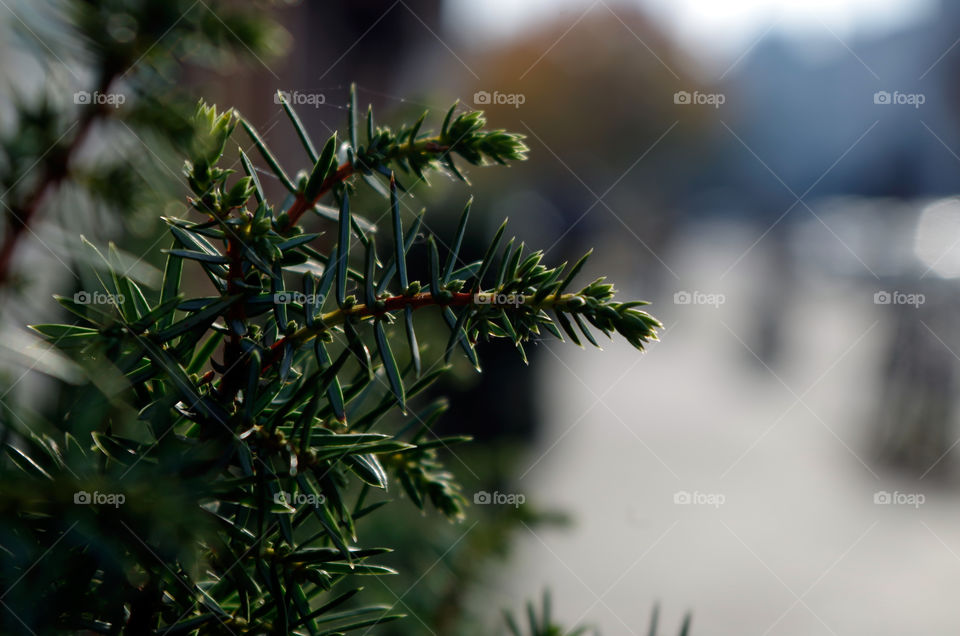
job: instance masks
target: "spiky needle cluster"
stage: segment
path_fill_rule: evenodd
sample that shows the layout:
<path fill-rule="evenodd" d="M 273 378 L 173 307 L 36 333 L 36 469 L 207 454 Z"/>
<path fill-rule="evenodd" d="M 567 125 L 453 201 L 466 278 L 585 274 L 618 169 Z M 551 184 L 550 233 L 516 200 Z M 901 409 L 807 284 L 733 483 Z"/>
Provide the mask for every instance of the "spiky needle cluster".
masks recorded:
<path fill-rule="evenodd" d="M 519 135 L 485 128 L 483 113 L 449 110 L 437 135 L 422 130 L 424 118 L 395 132 L 376 125 L 368 108 L 364 140 L 358 128 L 356 98 L 352 91 L 346 142 L 332 135 L 318 151 L 290 105 L 282 103 L 310 160 L 310 168 L 291 179 L 249 122 L 201 103 L 196 114 L 205 131 L 183 169 L 193 193 L 189 204 L 202 219 L 166 218 L 172 238 L 159 295 L 148 294 L 122 273 L 114 253 L 103 256 L 103 286 L 117 304 L 98 306 L 58 298 L 78 318 L 75 324 L 37 325 L 33 328 L 87 369 L 97 391 L 121 403 L 91 432 L 94 447 L 88 448 L 69 433 L 65 442 L 35 436 L 13 454 L 23 470 L 56 491 L 23 518 L 25 526 L 55 514 L 71 489 L 137 493 L 134 484 L 191 484 L 183 516 L 200 521 L 166 531 L 190 535 L 196 549 L 193 560 L 171 548 L 170 536 L 145 527 L 129 507 L 89 507 L 88 523 L 122 526 L 115 541 L 94 551 L 81 530 L 63 547 L 71 572 L 90 572 L 90 581 L 49 581 L 51 595 L 62 585 L 93 600 L 102 584 L 126 585 L 129 603 L 118 609 L 90 601 L 85 612 L 56 617 L 58 627 L 113 633 L 329 634 L 372 625 L 397 617 L 377 606 L 342 612 L 337 609 L 358 590 L 339 591 L 357 575 L 392 572 L 367 560 L 386 550 L 357 548 L 357 522 L 387 501 L 366 502 L 378 491 L 386 491 L 391 472 L 418 508 L 429 502 L 452 520 L 463 517 L 465 498 L 436 453 L 464 438 L 430 439 L 432 424 L 445 408 L 442 401 L 411 409 L 411 400 L 449 367 L 422 361 L 414 310 L 439 310 L 449 327 L 445 358 L 461 350 L 479 370 L 477 343 L 491 338 L 507 338 L 519 349 L 544 333 L 597 344 L 592 329 L 609 336 L 618 333 L 639 350 L 654 337 L 660 323 L 639 308 L 644 302 L 615 302 L 613 287 L 599 279 L 578 290 L 572 285 L 587 256 L 568 268 L 543 265 L 543 255 L 511 240 L 501 249 L 505 225 L 500 227 L 480 261 L 460 261 L 470 210 L 468 202 L 449 245 L 428 236 L 424 281 L 411 279 L 407 256 L 425 227 L 423 212 L 404 228 L 401 178 L 423 180 L 428 171 L 442 169 L 463 179 L 457 160 L 477 165 L 524 160 L 527 149 Z M 248 133 L 267 167 L 288 192 L 282 204 L 272 205 L 249 156 L 239 151 L 244 177 L 222 166 L 228 141 L 239 123 Z M 380 232 L 351 207 L 359 178 L 390 201 L 389 229 Z M 303 216 L 311 211 L 336 223 L 336 240 L 324 250 L 319 234 L 303 232 Z M 185 298 L 182 282 L 185 263 L 201 271 L 212 285 L 213 295 Z M 411 425 L 391 434 L 371 430 L 384 415 L 396 410 L 412 414 Z"/>

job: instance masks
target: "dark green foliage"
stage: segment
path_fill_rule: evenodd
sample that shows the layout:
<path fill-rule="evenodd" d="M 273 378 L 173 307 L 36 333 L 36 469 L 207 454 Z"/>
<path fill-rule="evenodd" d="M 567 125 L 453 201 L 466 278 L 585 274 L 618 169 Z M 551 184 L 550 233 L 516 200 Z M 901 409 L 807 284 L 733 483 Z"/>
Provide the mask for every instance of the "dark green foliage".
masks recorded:
<path fill-rule="evenodd" d="M 432 427 L 447 407 L 422 395 L 449 368 L 444 361 L 461 352 L 479 370 L 478 345 L 491 338 L 506 338 L 524 355 L 523 345 L 547 335 L 597 343 L 591 328 L 642 349 L 661 325 L 634 302 L 616 302 L 613 287 L 600 279 L 578 290 L 573 281 L 585 259 L 569 269 L 542 264 L 543 254 L 510 242 L 500 251 L 506 225 L 500 227 L 481 261 L 462 263 L 459 254 L 468 221 L 469 202 L 452 240 L 430 235 L 420 268 L 407 267 L 424 213 L 403 227 L 404 193 L 434 170 L 465 179 L 457 162 L 478 166 L 523 160 L 527 150 L 520 135 L 485 128 L 483 113 L 450 107 L 437 134 L 424 130 L 427 115 L 395 132 L 375 124 L 371 109 L 362 118 L 352 91 L 345 143 L 332 134 L 321 146 L 313 141 L 290 105 L 282 104 L 311 162 L 291 180 L 249 121 L 202 103 L 181 129 L 190 199 L 181 216 L 163 218 L 169 233 L 163 279 L 153 290 L 128 275 L 118 251 L 85 245 L 99 288 L 83 291 L 111 301 L 57 297 L 72 322 L 31 327 L 83 375 L 83 390 L 51 420 L 5 408 L 0 425 L 5 460 L 0 464 L 0 588 L 7 613 L 0 613 L 0 632 L 20 633 L 183 634 L 331 634 L 369 628 L 401 617 L 388 607 L 362 604 L 357 577 L 393 574 L 380 561 L 387 547 L 361 547 L 360 523 L 399 496 L 456 522 L 466 517 L 466 497 L 444 462 L 451 446 L 469 441 L 463 437 L 436 438 Z M 185 3 L 161 6 L 147 29 L 121 44 L 99 33 L 88 43 L 107 73 L 106 86 L 136 54 L 158 72 L 167 62 L 144 48 L 151 29 L 175 28 L 177 46 L 190 51 L 266 45 L 251 13 L 198 10 L 171 27 L 167 18 Z M 273 203 L 262 188 L 253 160 L 231 144 L 239 126 L 250 136 L 265 166 L 291 194 L 285 204 Z M 353 206 L 360 187 L 368 187 L 390 200 L 390 232 L 381 232 Z M 127 3 L 75 3 L 80 30 L 94 31 Z M 443 316 L 450 333 L 423 333 L 418 316 L 427 311 Z M 311 209 L 335 229 L 322 235 L 304 232 L 302 218 Z M 554 633 L 548 615 L 531 621 L 536 633 Z M 430 339 L 449 342 L 442 352 L 420 346 Z M 53 130 L 46 115 L 33 113 L 36 127 Z M 190 280 L 201 279 L 209 291 L 197 295 Z M 412 280 L 410 272 L 427 272 L 428 280 Z M 32 205 L 27 192 L 16 210 Z"/>
<path fill-rule="evenodd" d="M 347 577 L 390 574 L 374 562 L 381 549 L 357 549 L 357 520 L 368 512 L 369 490 L 387 492 L 391 473 L 418 508 L 429 504 L 451 519 L 463 518 L 465 500 L 437 452 L 466 439 L 430 439 L 430 423 L 444 411 L 438 404 L 413 414 L 423 424 L 410 436 L 371 431 L 385 414 L 404 409 L 446 369 L 428 359 L 426 373 L 417 379 L 414 310 L 443 311 L 453 326 L 451 339 L 477 363 L 474 345 L 491 337 L 508 338 L 519 348 L 545 331 L 560 337 L 556 321 L 574 339 L 570 318 L 586 336 L 588 323 L 606 335 L 620 334 L 640 349 L 659 325 L 635 303 L 614 302 L 612 287 L 599 280 L 571 294 L 563 269 L 543 266 L 540 252 L 525 253 L 522 246 L 497 259 L 502 227 L 483 261 L 458 267 L 457 258 L 466 212 L 441 278 L 438 238 L 428 239 L 429 282 L 408 280 L 408 241 L 400 220 L 400 193 L 391 172 L 389 184 L 394 213 L 390 264 L 379 263 L 373 241 L 353 221 L 348 170 L 324 166 L 313 175 L 341 174 L 325 191 L 341 202 L 336 244 L 326 256 L 310 247 L 316 236 L 305 234 L 267 204 L 245 156 L 246 178 L 219 166 L 238 116 L 201 104 L 196 117 L 205 130 L 184 169 L 194 194 L 190 204 L 201 220 L 166 219 L 176 246 L 168 251 L 165 278 L 155 302 L 103 255 L 103 291 L 124 301 L 102 307 L 59 300 L 78 317 L 74 325 L 38 325 L 33 328 L 92 374 L 115 375 L 121 386 L 109 398 L 122 402 L 139 422 L 114 422 L 112 415 L 88 432 L 94 445 L 38 436 L 11 454 L 12 461 L 47 489 L 125 493 L 127 503 L 115 509 L 89 505 L 82 512 L 96 522 L 135 526 L 129 514 L 135 495 L 133 475 L 147 484 L 173 483 L 190 495 L 175 533 L 190 536 L 190 560 L 147 530 L 120 535 L 111 546 L 120 570 L 110 569 L 92 549 L 95 536 L 87 526 L 72 529 L 57 558 L 82 559 L 84 568 L 100 574 L 78 588 L 96 592 L 98 579 L 133 570 L 157 596 L 139 601 L 152 627 L 184 633 L 222 629 L 316 634 L 333 626 L 342 631 L 391 618 L 375 607 L 338 614 L 327 597 Z M 497 132 L 498 154 L 490 155 L 491 135 L 475 128 L 481 117 L 467 113 L 452 122 L 471 121 L 461 155 L 473 159 L 523 157 L 520 137 Z M 19 509 L 20 533 L 41 545 L 53 532 L 41 511 L 70 498 L 62 494 Z M 120 625 L 116 606 L 58 616 L 59 626 Z M 180 290 L 181 272 L 200 269 L 220 295 L 185 299 Z M 404 318 L 409 360 L 398 359 L 393 321 Z M 379 173 L 397 158 L 348 150 Z M 290 269 L 305 262 L 324 272 L 319 280 Z M 261 149 L 270 170 L 280 171 L 265 145 Z M 61 587 L 51 580 L 41 593 L 56 595 Z M 368 245 L 366 250 L 350 250 L 354 240 Z M 139 429 L 134 437 L 118 434 L 120 429 Z M 296 193 L 306 197 L 312 177 Z M 318 161 L 329 162 L 328 142 Z M 417 159 L 406 164 L 441 165 Z"/>

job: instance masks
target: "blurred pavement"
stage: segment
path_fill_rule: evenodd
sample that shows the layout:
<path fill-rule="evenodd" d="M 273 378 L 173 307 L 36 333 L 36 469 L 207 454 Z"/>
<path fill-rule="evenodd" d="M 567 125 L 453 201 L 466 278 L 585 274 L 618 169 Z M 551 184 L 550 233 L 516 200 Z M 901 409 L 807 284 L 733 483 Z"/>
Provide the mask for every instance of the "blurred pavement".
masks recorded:
<path fill-rule="evenodd" d="M 756 307 L 770 264 L 761 244 L 730 269 L 758 233 L 714 224 L 691 227 L 665 260 L 692 292 L 722 290 L 726 301 L 720 306 L 674 304 L 672 297 L 656 298 L 651 311 L 669 326 L 662 340 L 641 357 L 619 342 L 600 352 L 551 343 L 538 372 L 546 429 L 516 489 L 539 505 L 563 508 L 575 517 L 572 529 L 521 532 L 515 559 L 498 581 L 489 603 L 514 608 L 546 586 L 553 590 L 555 611 L 568 624 L 578 621 L 601 628 L 603 634 L 645 634 L 653 604 L 661 602 L 661 634 L 677 634 L 683 612 L 694 612 L 693 633 L 720 636 L 902 635 L 959 633 L 960 617 L 946 599 L 960 596 L 960 494 L 927 479 L 900 478 L 875 465 L 870 450 L 871 397 L 878 386 L 881 350 L 892 326 L 884 307 L 873 304 L 873 286 L 814 275 L 800 276 L 789 300 L 783 368 L 767 368 L 750 352 Z M 911 503 L 923 494 L 923 505 L 874 503 L 876 493 L 885 491 Z M 678 492 L 690 493 L 691 505 L 673 502 Z"/>

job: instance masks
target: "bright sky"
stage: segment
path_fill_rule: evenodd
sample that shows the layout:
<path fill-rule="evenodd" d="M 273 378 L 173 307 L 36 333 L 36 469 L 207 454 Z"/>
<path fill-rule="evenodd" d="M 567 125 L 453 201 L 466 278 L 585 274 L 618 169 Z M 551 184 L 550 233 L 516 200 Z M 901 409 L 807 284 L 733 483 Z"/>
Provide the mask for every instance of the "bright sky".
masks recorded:
<path fill-rule="evenodd" d="M 928 16 L 937 8 L 938 0 L 601 0 L 613 8 L 639 4 L 661 20 L 665 28 L 693 50 L 709 55 L 724 54 L 736 56 L 770 28 L 795 35 L 833 36 L 830 32 L 842 37 L 858 32 L 890 29 Z M 605 11 L 599 0 L 448 0 L 450 26 L 470 44 L 484 44 L 502 37 L 509 37 L 545 19 L 560 17 L 572 23 L 594 3 L 593 11 Z"/>

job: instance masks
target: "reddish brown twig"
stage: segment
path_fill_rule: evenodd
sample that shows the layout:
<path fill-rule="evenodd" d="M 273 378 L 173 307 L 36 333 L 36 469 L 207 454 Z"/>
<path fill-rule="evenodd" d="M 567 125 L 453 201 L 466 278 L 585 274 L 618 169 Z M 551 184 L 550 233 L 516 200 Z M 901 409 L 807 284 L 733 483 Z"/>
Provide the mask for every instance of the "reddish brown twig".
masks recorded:
<path fill-rule="evenodd" d="M 342 182 L 354 174 L 355 170 L 353 165 L 347 162 L 337 168 L 334 174 L 326 178 L 322 184 L 317 195 L 313 200 L 309 201 L 304 197 L 303 193 L 298 193 L 295 200 L 287 212 L 288 218 L 286 228 L 292 227 L 297 224 L 305 212 L 313 208 L 321 198 L 333 188 L 335 184 Z"/>
<path fill-rule="evenodd" d="M 373 306 L 358 304 L 348 309 L 338 309 L 321 316 L 313 327 L 304 327 L 294 333 L 279 340 L 271 347 L 270 354 L 264 361 L 262 369 L 266 370 L 282 358 L 285 345 L 293 342 L 299 344 L 308 341 L 320 333 L 342 323 L 349 318 L 360 320 L 379 316 L 400 310 L 408 306 L 415 310 L 420 308 L 432 306 L 465 306 L 476 303 L 474 293 L 453 293 L 447 298 L 438 297 L 431 293 L 421 293 L 412 296 L 400 295 L 386 298 Z"/>

